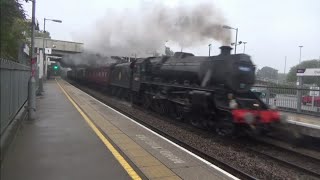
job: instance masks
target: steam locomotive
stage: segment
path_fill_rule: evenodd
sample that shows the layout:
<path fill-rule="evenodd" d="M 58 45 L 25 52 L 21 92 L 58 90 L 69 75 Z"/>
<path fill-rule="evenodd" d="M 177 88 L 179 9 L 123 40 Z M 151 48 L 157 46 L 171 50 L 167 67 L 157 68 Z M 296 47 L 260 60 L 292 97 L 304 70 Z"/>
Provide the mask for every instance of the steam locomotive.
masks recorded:
<path fill-rule="evenodd" d="M 112 95 L 132 101 L 135 104 L 154 111 L 162 115 L 166 115 L 181 121 L 187 121 L 195 126 L 206 129 L 213 129 L 220 135 L 226 136 L 238 132 L 255 133 L 263 133 L 268 132 L 272 129 L 272 125 L 282 122 L 285 118 L 281 116 L 277 110 L 269 108 L 265 103 L 250 90 L 255 81 L 255 67 L 251 60 L 250 56 L 243 54 L 230 55 L 232 47 L 222 45 L 220 54 L 216 56 L 195 56 L 191 53 L 177 52 L 172 56 L 152 57 L 135 59 L 134 61 L 123 63 L 115 63 L 101 67 L 75 68 L 68 72 L 68 77 L 73 80 L 98 85 Z"/>

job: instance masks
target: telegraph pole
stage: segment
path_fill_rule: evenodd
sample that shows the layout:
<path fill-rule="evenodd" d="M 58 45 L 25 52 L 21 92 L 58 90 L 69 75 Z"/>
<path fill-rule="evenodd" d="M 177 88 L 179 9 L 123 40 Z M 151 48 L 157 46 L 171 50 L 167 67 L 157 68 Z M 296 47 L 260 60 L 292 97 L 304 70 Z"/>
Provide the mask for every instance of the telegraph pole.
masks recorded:
<path fill-rule="evenodd" d="M 284 75 L 286 72 L 286 66 L 287 56 L 285 56 L 285 60 L 284 69 Z"/>
<path fill-rule="evenodd" d="M 303 46 L 300 45 L 299 48 L 300 48 L 300 52 L 299 65 L 301 62 L 301 51 Z"/>
<path fill-rule="evenodd" d="M 46 18 L 44 18 L 44 23 L 43 38 L 43 45 L 42 52 L 43 56 L 42 60 L 43 58 L 42 62 L 43 61 L 40 65 L 43 70 L 44 64 L 44 63 L 48 63 L 46 62 L 45 49 L 45 28 Z M 39 92 L 38 96 L 39 94 L 40 96 L 43 91 L 43 82 L 44 74 L 44 70 L 41 72 L 43 72 L 41 77 L 39 79 Z"/>
<path fill-rule="evenodd" d="M 36 103 L 36 83 L 35 79 L 36 67 L 36 62 L 37 60 L 34 51 L 34 43 L 35 19 L 35 14 L 36 0 L 31 0 L 32 2 L 32 19 L 31 38 L 31 54 L 30 52 L 31 60 L 30 64 L 31 68 L 31 75 L 28 84 L 28 120 L 33 120 L 35 119 Z"/>
<path fill-rule="evenodd" d="M 238 28 L 234 29 L 236 30 L 236 40 L 235 49 L 235 53 L 233 54 L 236 54 L 237 50 L 237 45 L 238 41 L 237 43 L 238 35 Z"/>

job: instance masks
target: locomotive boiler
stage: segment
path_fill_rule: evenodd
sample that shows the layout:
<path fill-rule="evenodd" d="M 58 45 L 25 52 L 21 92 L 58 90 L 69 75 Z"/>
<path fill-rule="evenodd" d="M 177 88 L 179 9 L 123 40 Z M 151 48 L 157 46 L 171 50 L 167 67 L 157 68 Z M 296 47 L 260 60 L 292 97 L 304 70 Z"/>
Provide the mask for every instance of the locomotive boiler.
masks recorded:
<path fill-rule="evenodd" d="M 228 46 L 221 46 L 221 54 L 217 56 L 205 57 L 194 56 L 193 54 L 181 52 L 175 53 L 173 57 L 162 57 L 149 59 L 147 67 L 151 66 L 150 73 L 155 77 L 161 78 L 164 82 L 175 81 L 182 84 L 186 84 L 186 83 L 208 88 L 221 86 L 237 92 L 247 92 L 253 86 L 255 79 L 255 67 L 247 54 L 230 55 L 231 48 Z"/>

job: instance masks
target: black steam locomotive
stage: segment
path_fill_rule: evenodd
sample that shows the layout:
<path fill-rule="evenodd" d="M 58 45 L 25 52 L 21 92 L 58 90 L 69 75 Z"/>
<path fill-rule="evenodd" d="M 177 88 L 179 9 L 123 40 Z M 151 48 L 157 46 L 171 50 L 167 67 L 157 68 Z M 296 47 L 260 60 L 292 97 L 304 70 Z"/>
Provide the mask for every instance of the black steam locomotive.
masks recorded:
<path fill-rule="evenodd" d="M 272 124 L 278 123 L 282 119 L 278 111 L 271 109 L 252 92 L 250 90 L 255 81 L 255 68 L 249 56 L 245 54 L 230 55 L 231 47 L 227 46 L 221 46 L 221 55 L 215 56 L 195 56 L 189 53 L 178 52 L 171 56 L 140 58 L 128 63 L 117 63 L 106 66 L 94 68 L 78 68 L 74 69 L 68 73 L 68 77 L 74 80 L 90 83 L 98 84 L 105 89 L 112 95 L 131 100 L 135 104 L 137 104 L 163 115 L 167 115 L 182 121 L 189 121 L 192 125 L 203 128 L 214 129 L 219 135 L 228 135 L 238 132 L 268 132 Z"/>

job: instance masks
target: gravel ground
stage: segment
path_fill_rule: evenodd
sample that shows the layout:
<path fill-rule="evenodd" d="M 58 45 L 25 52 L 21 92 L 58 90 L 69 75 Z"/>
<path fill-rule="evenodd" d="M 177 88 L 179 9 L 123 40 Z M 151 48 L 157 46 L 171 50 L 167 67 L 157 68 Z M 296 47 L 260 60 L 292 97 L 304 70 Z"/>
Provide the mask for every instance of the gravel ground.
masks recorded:
<path fill-rule="evenodd" d="M 167 118 L 161 117 L 153 113 L 144 111 L 139 108 L 132 108 L 129 103 L 124 102 L 117 99 L 106 96 L 104 93 L 93 90 L 86 87 L 77 85 L 78 87 L 102 101 L 116 108 L 121 110 L 130 115 L 135 117 L 141 121 L 158 129 L 164 133 L 189 145 L 214 158 L 227 163 L 235 168 L 239 169 L 259 179 L 317 179 L 315 178 L 294 170 L 289 167 L 250 151 L 245 147 L 234 142 L 237 141 L 219 137 L 212 133 L 206 131 L 202 131 L 184 123 L 176 122 Z"/>
<path fill-rule="evenodd" d="M 302 167 L 306 169 L 317 173 L 320 174 L 320 160 L 316 158 L 313 158 L 309 156 L 302 155 L 298 153 L 288 150 L 284 150 L 284 149 L 268 144 L 260 143 L 254 146 L 251 148 L 255 150 L 253 151 L 257 151 L 267 155 L 269 155 L 276 158 Z M 318 152 L 318 156 L 319 158 L 319 154 Z"/>

